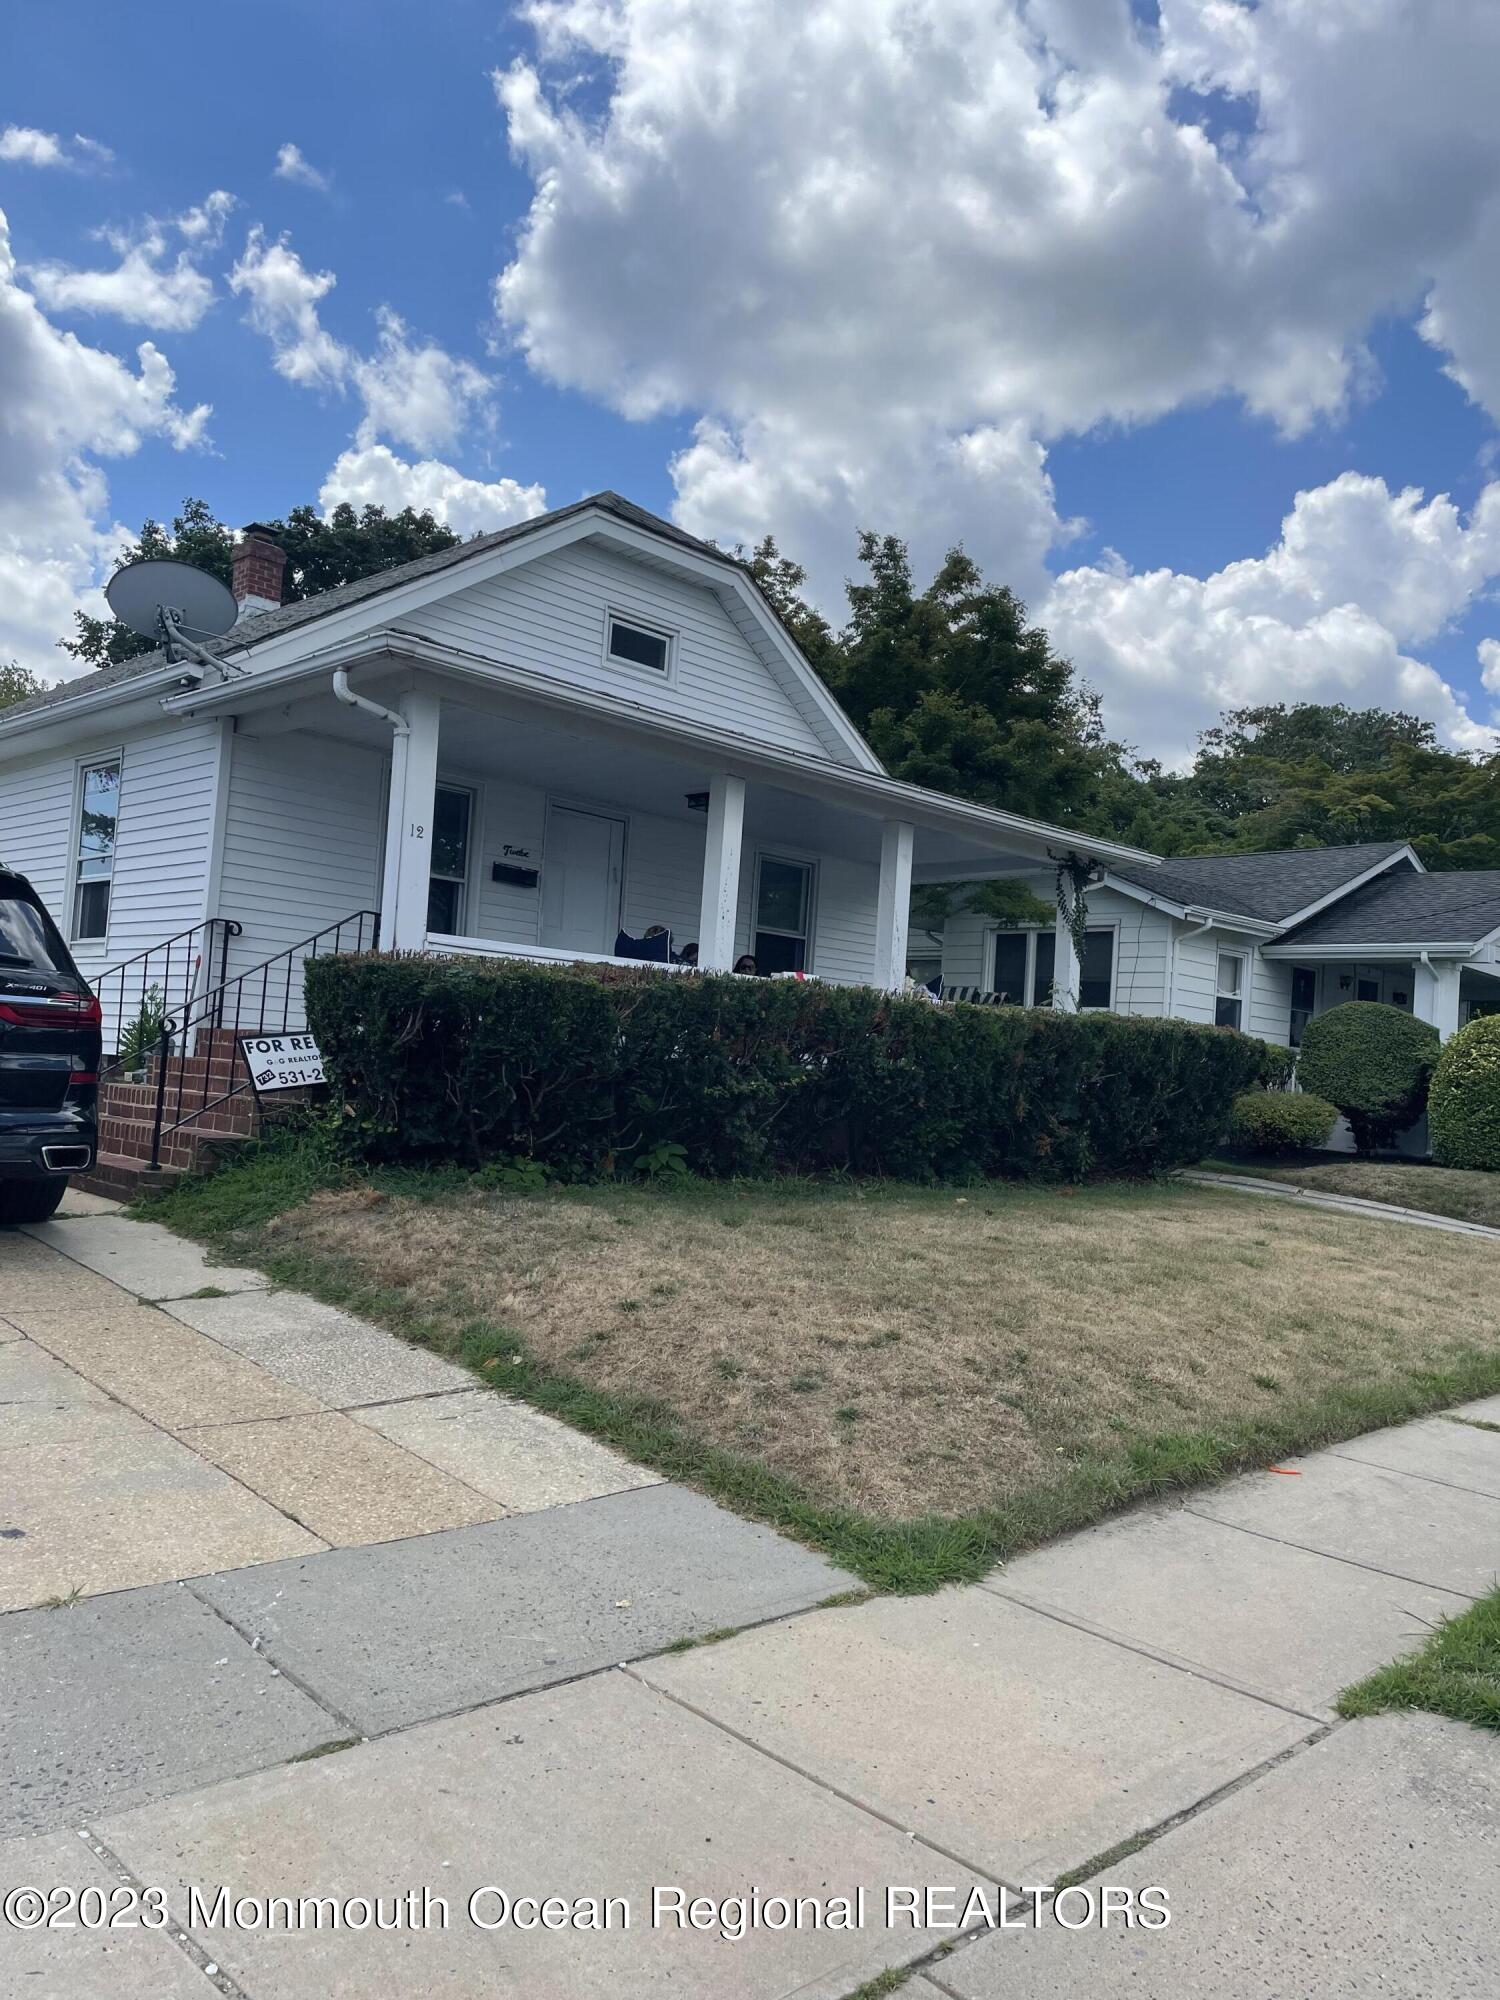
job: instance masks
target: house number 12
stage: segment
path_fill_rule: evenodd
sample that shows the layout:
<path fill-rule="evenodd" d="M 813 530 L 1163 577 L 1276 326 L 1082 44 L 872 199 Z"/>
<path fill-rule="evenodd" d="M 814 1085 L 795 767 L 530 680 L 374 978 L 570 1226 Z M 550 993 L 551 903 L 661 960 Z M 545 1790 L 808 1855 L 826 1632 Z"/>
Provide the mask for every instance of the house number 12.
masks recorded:
<path fill-rule="evenodd" d="M 425 838 L 425 827 L 420 823 L 413 822 L 410 827 L 411 837 L 415 839 L 421 839 Z"/>

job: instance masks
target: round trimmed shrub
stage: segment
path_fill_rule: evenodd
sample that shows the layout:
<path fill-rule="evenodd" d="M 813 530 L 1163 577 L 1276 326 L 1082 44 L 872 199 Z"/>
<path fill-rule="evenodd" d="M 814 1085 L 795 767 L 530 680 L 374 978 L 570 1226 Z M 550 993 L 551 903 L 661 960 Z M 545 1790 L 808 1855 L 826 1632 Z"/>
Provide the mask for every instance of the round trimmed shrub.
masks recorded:
<path fill-rule="evenodd" d="M 1228 1136 L 1233 1143 L 1248 1150 L 1270 1152 L 1317 1149 L 1325 1144 L 1339 1114 L 1335 1105 L 1311 1093 L 1257 1089 L 1236 1097 L 1231 1108 Z"/>
<path fill-rule="evenodd" d="M 1471 1021 L 1444 1045 L 1434 1073 L 1428 1105 L 1430 1142 L 1434 1159 L 1443 1166 L 1500 1171 L 1500 1016 L 1483 1016 Z"/>
<path fill-rule="evenodd" d="M 1332 1103 L 1348 1119 L 1359 1151 L 1365 1154 L 1390 1143 L 1422 1113 L 1440 1045 L 1436 1027 L 1398 1008 L 1380 1003 L 1356 1001 L 1339 1006 L 1313 1019 L 1305 1029 L 1296 1072 L 1303 1089 Z"/>

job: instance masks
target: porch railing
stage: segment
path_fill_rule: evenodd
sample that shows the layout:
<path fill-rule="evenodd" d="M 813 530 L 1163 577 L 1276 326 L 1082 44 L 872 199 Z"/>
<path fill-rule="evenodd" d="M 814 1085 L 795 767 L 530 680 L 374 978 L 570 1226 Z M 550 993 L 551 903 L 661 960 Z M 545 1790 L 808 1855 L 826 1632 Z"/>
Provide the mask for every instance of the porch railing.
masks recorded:
<path fill-rule="evenodd" d="M 120 1049 L 131 1027 L 143 1020 L 152 1027 L 155 1017 L 188 1005 L 201 989 L 225 984 L 230 941 L 243 931 L 239 921 L 216 916 L 192 926 L 101 972 L 91 983 L 100 1003 L 106 1060 L 101 1066 L 101 1077 L 113 1076 L 121 1070 Z M 149 1045 L 138 1052 L 142 1063 L 149 1057 Z"/>
<path fill-rule="evenodd" d="M 375 950 L 379 937 L 379 912 L 363 909 L 321 929 L 260 964 L 189 999 L 179 1013 L 163 1021 L 154 1057 L 155 1083 L 150 1167 L 159 1169 L 162 1141 L 173 1132 L 249 1091 L 249 1075 L 237 1076 L 231 1055 L 227 1087 L 214 1091 L 214 1053 L 225 1046 L 214 1038 L 221 1033 L 236 1045 L 240 1036 L 286 1033 L 301 1014 L 301 973 L 307 962 L 316 957 Z"/>

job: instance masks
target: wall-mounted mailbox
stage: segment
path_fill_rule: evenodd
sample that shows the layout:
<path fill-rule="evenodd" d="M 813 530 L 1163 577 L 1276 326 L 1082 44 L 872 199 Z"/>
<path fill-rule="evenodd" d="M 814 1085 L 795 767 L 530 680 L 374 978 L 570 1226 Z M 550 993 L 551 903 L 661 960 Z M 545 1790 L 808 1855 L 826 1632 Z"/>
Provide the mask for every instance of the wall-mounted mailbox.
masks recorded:
<path fill-rule="evenodd" d="M 535 888 L 539 880 L 539 871 L 535 868 L 524 867 L 495 860 L 492 864 L 491 877 L 493 882 L 526 888 Z"/>

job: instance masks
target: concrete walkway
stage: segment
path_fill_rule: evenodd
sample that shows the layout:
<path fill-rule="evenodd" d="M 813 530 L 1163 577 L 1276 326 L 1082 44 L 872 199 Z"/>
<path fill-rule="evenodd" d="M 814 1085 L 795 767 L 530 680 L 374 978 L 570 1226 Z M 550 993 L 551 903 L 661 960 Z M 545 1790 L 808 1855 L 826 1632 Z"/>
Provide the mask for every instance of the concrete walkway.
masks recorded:
<path fill-rule="evenodd" d="M 1500 1985 L 1500 1742 L 1426 1716 L 1337 1723 L 1336 1694 L 1491 1585 L 1500 1569 L 1500 1430 L 1500 1400 L 1348 1444 L 1174 1505 L 1137 1511 L 1021 1559 L 972 1589 L 817 1608 L 853 1581 L 820 1558 L 653 1476 L 367 1325 L 218 1266 L 164 1231 L 71 1201 L 72 1214 L 0 1246 L 0 1690 L 0 1886 L 161 1888 L 172 1916 L 165 1930 L 7 1930 L 0 1938 L 0 2000 L 133 1995 L 568 2000 L 842 1998 L 888 1967 L 916 1967 L 907 1995 L 1264 1996 L 1481 1994 Z M 974 1884 L 989 1899 L 1081 1871 L 1084 1880 L 1169 1891 L 1170 1927 L 1068 1929 L 1044 1897 L 1036 1928 L 958 1932 Z M 797 1926 L 682 1928 L 671 1893 L 811 1897 Z M 603 1900 L 608 1929 L 519 1927 L 490 1893 Z M 335 1898 L 343 1927 L 287 1926 L 256 1898 Z M 395 1928 L 364 1927 L 345 1898 L 379 1896 Z M 864 1890 L 863 1928 L 838 1928 L 839 1903 Z M 916 1915 L 890 1889 L 937 1893 Z"/>
<path fill-rule="evenodd" d="M 1177 1178 L 1202 1185 L 1223 1187 L 1234 1191 L 1275 1198 L 1370 1219 L 1389 1221 L 1500 1242 L 1500 1229 L 1402 1206 L 1259 1177 L 1199 1169 L 1182 1170 Z"/>

